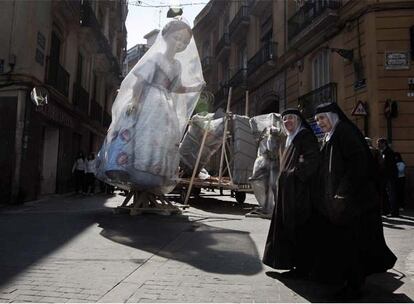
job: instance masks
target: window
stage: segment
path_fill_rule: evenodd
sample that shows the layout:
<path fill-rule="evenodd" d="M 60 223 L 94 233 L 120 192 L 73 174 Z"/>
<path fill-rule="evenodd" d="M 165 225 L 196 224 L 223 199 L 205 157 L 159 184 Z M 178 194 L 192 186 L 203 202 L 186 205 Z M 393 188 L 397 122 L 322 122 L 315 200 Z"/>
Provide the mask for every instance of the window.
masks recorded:
<path fill-rule="evenodd" d="M 206 40 L 203 44 L 203 58 L 210 56 L 210 45 L 209 40 Z"/>
<path fill-rule="evenodd" d="M 313 89 L 316 89 L 323 86 L 324 85 L 328 84 L 330 82 L 329 63 L 329 55 L 328 50 L 325 50 L 321 51 L 316 55 L 312 61 L 312 83 Z"/>
<path fill-rule="evenodd" d="M 239 52 L 238 56 L 239 62 L 239 68 L 242 69 L 247 69 L 247 62 L 248 64 L 247 55 L 247 50 L 246 46 L 242 46 L 244 47 L 239 48 Z"/>
<path fill-rule="evenodd" d="M 223 85 L 227 83 L 229 81 L 230 77 L 230 72 L 228 63 L 223 63 L 221 64 L 222 70 L 222 78 L 221 85 Z"/>
<path fill-rule="evenodd" d="M 78 52 L 78 59 L 77 68 L 76 81 L 78 84 L 82 84 L 83 62 L 83 57 L 80 52 L 79 54 Z"/>
<path fill-rule="evenodd" d="M 97 77 L 95 73 L 93 75 L 93 96 L 92 98 L 94 101 L 98 101 L 96 100 L 98 96 L 97 97 L 98 93 L 98 86 Z"/>
<path fill-rule="evenodd" d="M 51 61 L 57 64 L 58 62 L 59 64 L 60 56 L 61 42 L 58 36 L 55 32 L 52 32 L 51 46 L 50 53 L 50 57 Z"/>

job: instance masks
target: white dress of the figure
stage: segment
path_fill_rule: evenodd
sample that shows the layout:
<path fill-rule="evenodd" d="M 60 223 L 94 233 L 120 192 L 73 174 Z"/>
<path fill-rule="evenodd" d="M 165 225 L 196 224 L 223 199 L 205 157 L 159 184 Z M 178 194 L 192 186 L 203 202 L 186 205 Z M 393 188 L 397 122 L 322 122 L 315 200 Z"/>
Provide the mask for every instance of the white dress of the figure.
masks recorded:
<path fill-rule="evenodd" d="M 176 185 L 179 162 L 178 148 L 187 122 L 195 108 L 200 91 L 183 92 L 179 89 L 183 87 L 196 87 L 204 83 L 200 61 L 197 49 L 193 37 L 183 52 L 177 53 L 172 59 L 166 57 L 167 42 L 161 31 L 153 45 L 125 78 L 112 108 L 112 121 L 105 141 L 98 155 L 97 175 L 101 180 L 125 189 L 151 192 L 157 194 L 169 193 Z M 138 97 L 134 93 L 134 89 L 138 83 L 142 88 Z M 130 112 L 132 101 L 136 105 L 135 110 Z"/>

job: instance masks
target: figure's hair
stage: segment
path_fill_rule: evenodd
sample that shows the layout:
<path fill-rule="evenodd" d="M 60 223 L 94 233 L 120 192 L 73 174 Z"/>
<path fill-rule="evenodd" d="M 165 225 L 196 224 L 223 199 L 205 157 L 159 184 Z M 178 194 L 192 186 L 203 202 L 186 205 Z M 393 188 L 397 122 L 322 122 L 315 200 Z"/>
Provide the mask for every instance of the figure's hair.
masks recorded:
<path fill-rule="evenodd" d="M 388 142 L 387 139 L 383 138 L 379 138 L 377 141 L 378 145 L 379 143 L 383 143 L 388 146 Z"/>
<path fill-rule="evenodd" d="M 170 34 L 177 31 L 184 29 L 187 30 L 188 35 L 190 40 L 192 36 L 192 31 L 189 25 L 182 21 L 177 20 L 173 20 L 165 25 L 161 32 L 162 36 L 162 37 L 166 37 Z"/>
<path fill-rule="evenodd" d="M 395 152 L 394 154 L 396 162 L 403 162 L 403 160 L 401 154 L 399 152 Z"/>

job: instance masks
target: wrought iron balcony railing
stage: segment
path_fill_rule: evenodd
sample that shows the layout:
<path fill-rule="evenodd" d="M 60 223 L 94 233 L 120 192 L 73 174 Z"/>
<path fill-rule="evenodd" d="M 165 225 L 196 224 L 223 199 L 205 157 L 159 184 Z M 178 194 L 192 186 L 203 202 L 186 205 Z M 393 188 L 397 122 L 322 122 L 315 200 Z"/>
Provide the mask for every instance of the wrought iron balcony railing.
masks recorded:
<path fill-rule="evenodd" d="M 91 106 L 90 117 L 94 120 L 98 122 L 102 122 L 102 110 L 103 110 L 100 104 L 98 104 L 95 100 L 91 100 Z"/>
<path fill-rule="evenodd" d="M 215 51 L 216 56 L 225 48 L 229 48 L 230 46 L 230 41 L 229 34 L 225 32 L 217 44 Z"/>
<path fill-rule="evenodd" d="M 231 22 L 229 26 L 229 31 L 230 35 L 233 35 L 238 27 L 242 24 L 248 24 L 250 21 L 249 11 L 248 6 L 242 6 L 237 13 Z"/>
<path fill-rule="evenodd" d="M 234 87 L 246 87 L 247 85 L 247 68 L 240 68 L 230 80 L 229 82 L 229 86 Z"/>
<path fill-rule="evenodd" d="M 254 0 L 248 0 L 247 3 L 247 4 L 249 8 L 249 12 L 253 15 L 257 16 L 261 16 L 266 9 L 271 9 L 272 5 L 272 1 Z"/>
<path fill-rule="evenodd" d="M 215 99 L 214 102 L 215 106 L 219 105 L 226 97 L 228 93 L 228 85 L 227 83 L 223 83 L 225 84 L 221 85 L 214 95 Z"/>
<path fill-rule="evenodd" d="M 308 118 L 313 118 L 315 109 L 319 105 L 323 103 L 333 102 L 337 102 L 337 83 L 329 83 L 319 88 L 299 97 L 298 100 L 299 107 L 301 110 L 305 118 L 310 119 Z"/>
<path fill-rule="evenodd" d="M 202 67 L 204 71 L 210 68 L 211 68 L 211 67 L 213 63 L 213 57 L 209 56 L 205 56 L 202 60 L 201 62 L 202 66 Z"/>
<path fill-rule="evenodd" d="M 70 74 L 55 60 L 49 58 L 48 63 L 47 83 L 52 86 L 61 93 L 68 98 L 69 86 Z"/>
<path fill-rule="evenodd" d="M 260 66 L 269 61 L 276 61 L 277 57 L 277 43 L 275 42 L 267 42 L 248 62 L 248 74 L 250 75 L 256 71 Z"/>
<path fill-rule="evenodd" d="M 73 104 L 77 110 L 87 115 L 89 107 L 89 95 L 87 91 L 78 83 L 74 83 L 73 88 L 72 100 Z"/>
<path fill-rule="evenodd" d="M 331 9 L 335 10 L 341 7 L 341 0 L 329 0 L 327 1 L 313 0 L 311 1 L 307 1 L 288 21 L 288 40 L 290 40 L 298 34 L 312 23 L 314 19 L 321 15 L 326 9 Z"/>

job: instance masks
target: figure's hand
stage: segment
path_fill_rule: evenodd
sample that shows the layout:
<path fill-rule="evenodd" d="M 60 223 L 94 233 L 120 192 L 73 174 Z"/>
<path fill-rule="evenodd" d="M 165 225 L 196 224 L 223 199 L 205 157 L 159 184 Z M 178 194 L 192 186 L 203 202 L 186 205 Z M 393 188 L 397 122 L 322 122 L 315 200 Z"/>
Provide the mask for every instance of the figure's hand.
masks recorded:
<path fill-rule="evenodd" d="M 200 83 L 197 87 L 197 88 L 199 91 L 203 90 L 206 86 L 206 82 L 204 81 Z"/>
<path fill-rule="evenodd" d="M 126 114 L 129 116 L 136 112 L 137 110 L 137 104 L 135 103 L 129 103 L 126 108 Z"/>

